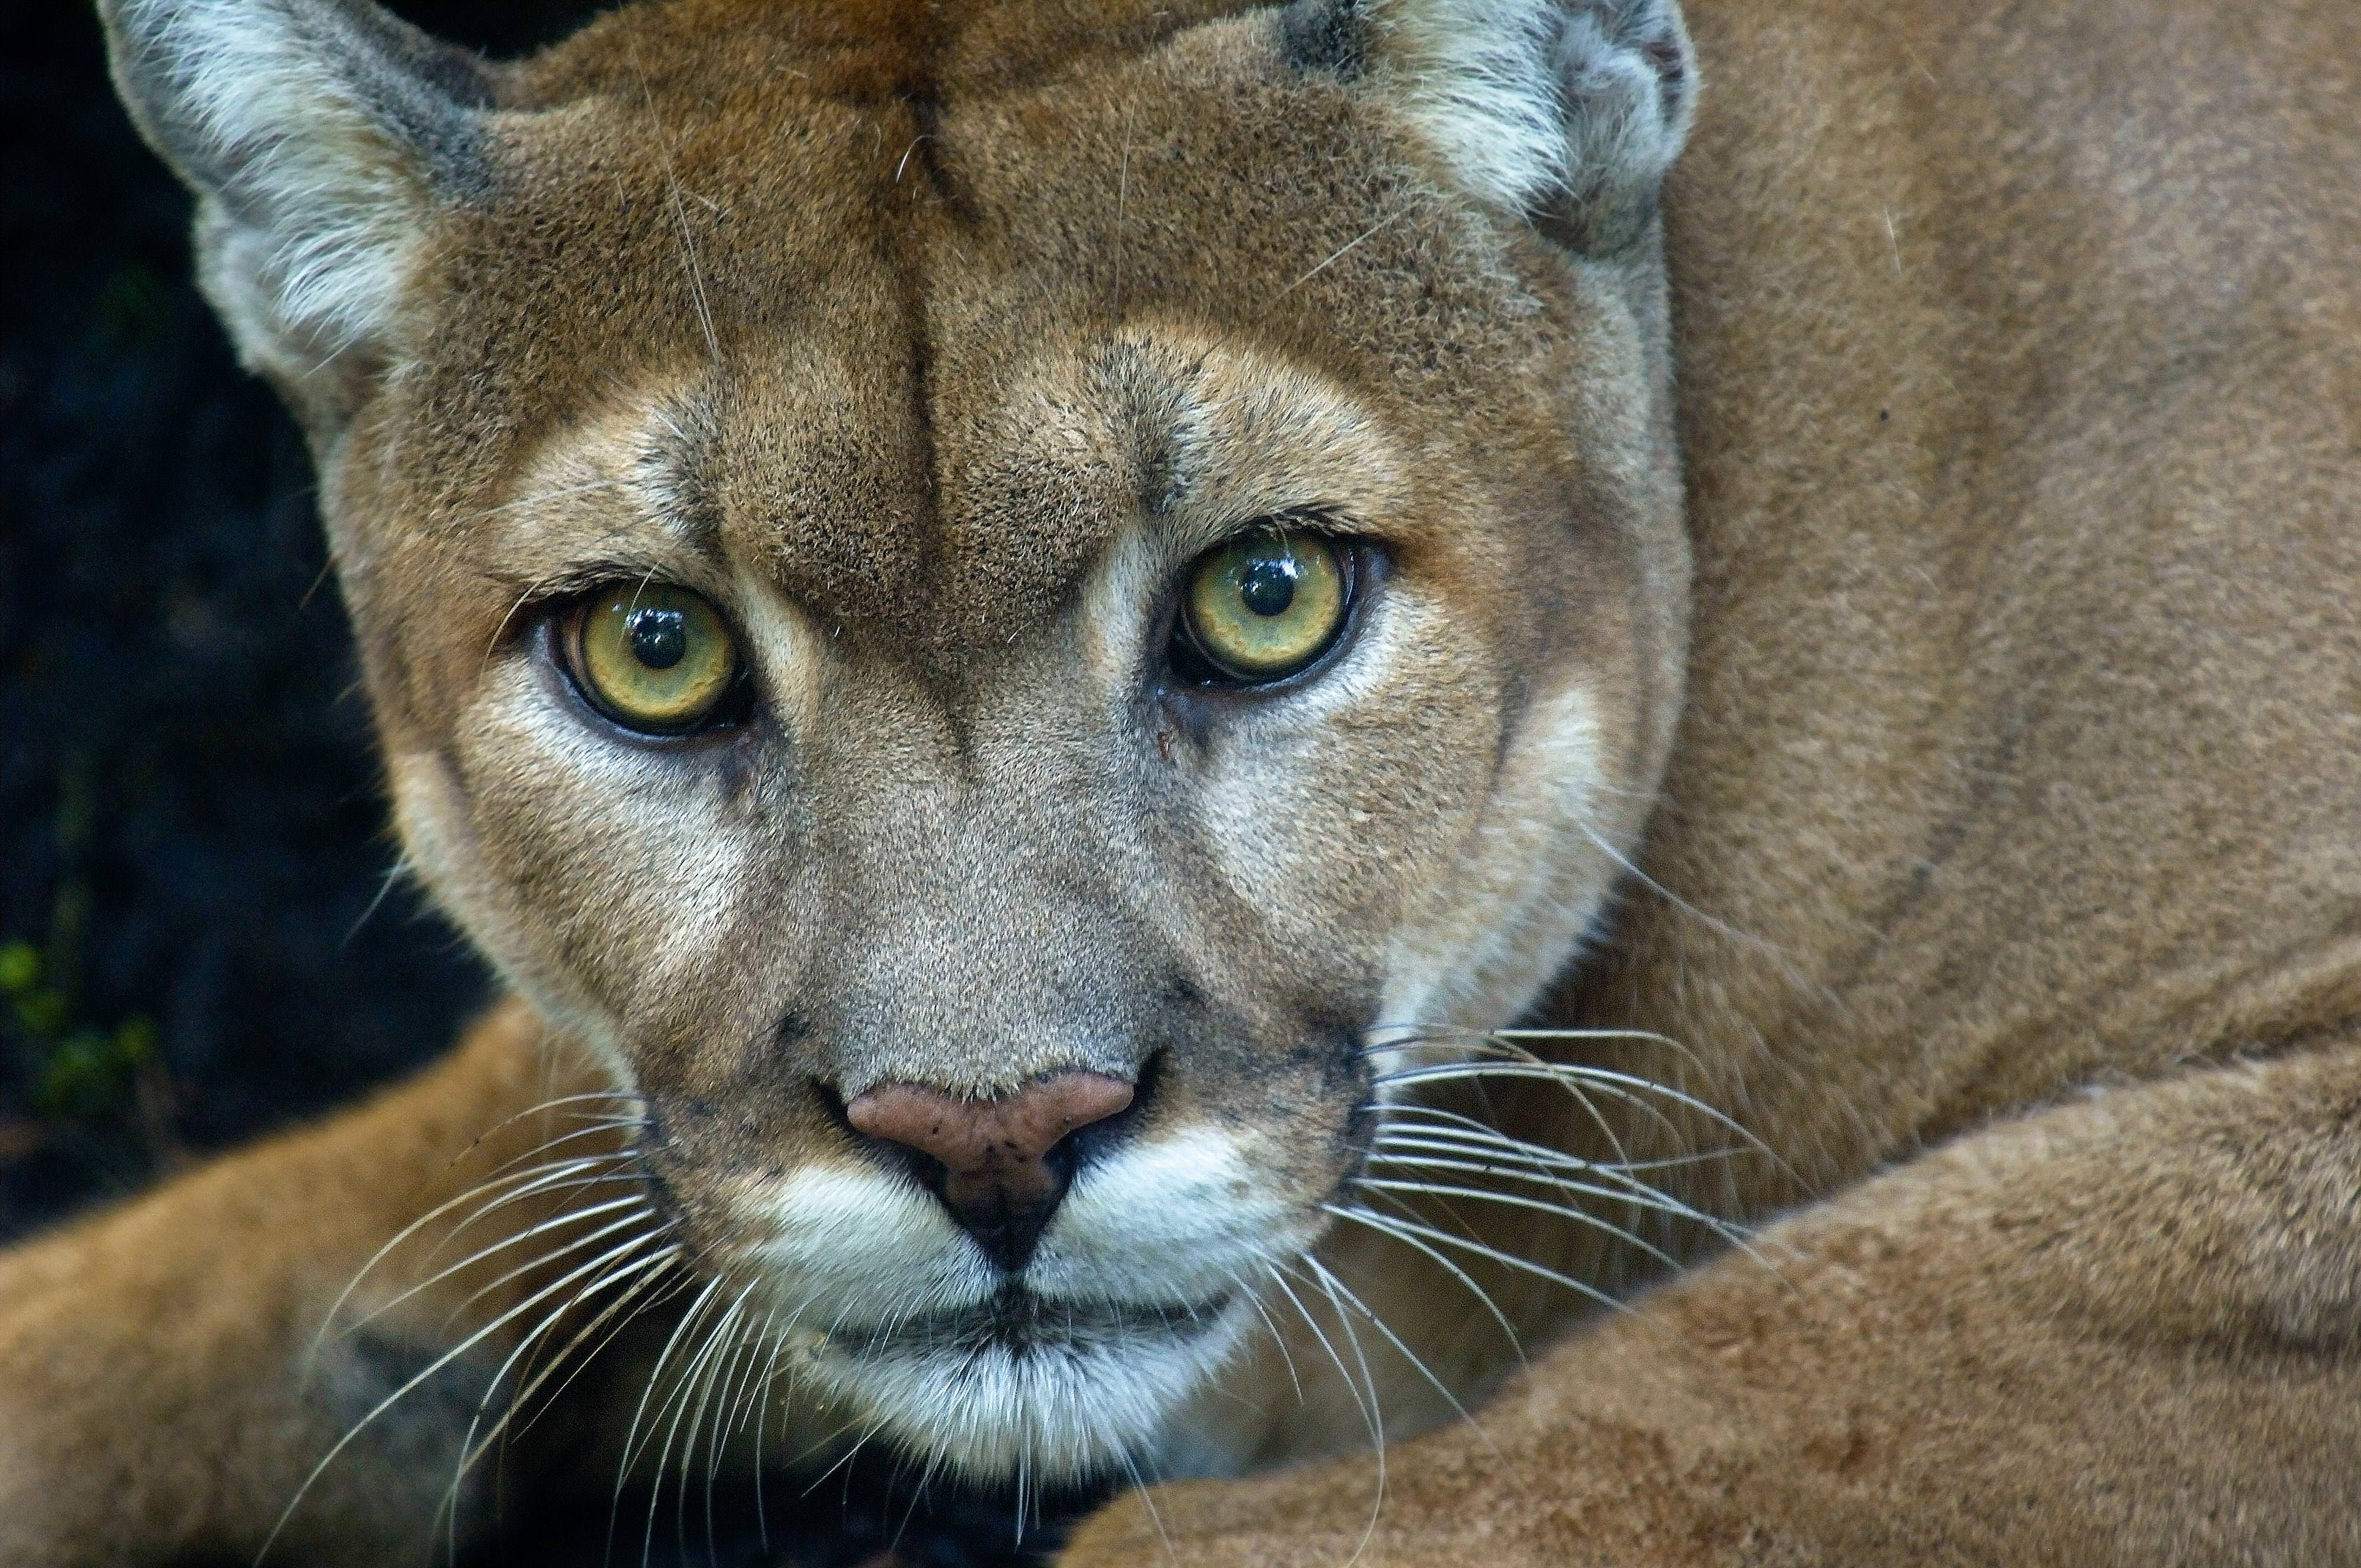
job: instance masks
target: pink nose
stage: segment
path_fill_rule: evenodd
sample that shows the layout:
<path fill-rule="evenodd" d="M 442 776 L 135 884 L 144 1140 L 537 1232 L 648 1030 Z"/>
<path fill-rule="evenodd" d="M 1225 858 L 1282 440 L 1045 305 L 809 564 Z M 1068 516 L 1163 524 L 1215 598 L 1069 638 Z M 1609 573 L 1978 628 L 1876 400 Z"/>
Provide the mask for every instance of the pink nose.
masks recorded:
<path fill-rule="evenodd" d="M 946 1174 L 940 1195 L 964 1223 L 971 1212 L 1053 1205 L 1064 1182 L 1046 1157 L 1069 1134 L 1117 1114 L 1132 1103 L 1133 1085 L 1104 1074 L 1073 1069 L 1029 1083 L 1005 1096 L 966 1099 L 915 1083 L 887 1083 L 863 1092 L 846 1106 L 846 1116 L 856 1131 L 918 1152 L 939 1163 Z"/>

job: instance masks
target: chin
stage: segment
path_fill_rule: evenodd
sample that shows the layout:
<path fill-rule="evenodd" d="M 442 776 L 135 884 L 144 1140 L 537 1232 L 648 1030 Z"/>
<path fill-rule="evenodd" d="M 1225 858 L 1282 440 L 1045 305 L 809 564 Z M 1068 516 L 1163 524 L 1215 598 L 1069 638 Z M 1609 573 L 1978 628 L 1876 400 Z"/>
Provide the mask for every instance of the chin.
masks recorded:
<path fill-rule="evenodd" d="M 1210 1378 L 1242 1340 L 1252 1308 L 1235 1292 L 1189 1304 L 1082 1303 L 1012 1288 L 970 1310 L 911 1318 L 871 1330 L 840 1329 L 813 1348 L 807 1365 L 835 1394 L 865 1413 L 869 1429 L 887 1435 L 928 1464 L 943 1466 L 972 1481 L 1054 1485 L 1131 1473 L 1154 1448 L 1172 1410 Z"/>

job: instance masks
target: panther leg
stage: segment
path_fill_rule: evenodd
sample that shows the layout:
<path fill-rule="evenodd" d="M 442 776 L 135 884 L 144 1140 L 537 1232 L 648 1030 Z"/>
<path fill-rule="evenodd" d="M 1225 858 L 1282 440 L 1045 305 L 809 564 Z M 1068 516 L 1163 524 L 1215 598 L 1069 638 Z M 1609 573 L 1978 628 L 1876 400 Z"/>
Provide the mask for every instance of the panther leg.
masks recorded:
<path fill-rule="evenodd" d="M 2058 1107 L 1961 1140 L 1768 1231 L 1757 1245 L 1774 1268 L 1736 1255 L 1694 1271 L 1564 1346 L 1477 1415 L 1488 1437 L 1457 1425 L 1391 1450 L 1384 1504 L 1365 1548 L 1377 1475 L 1365 1459 L 1243 1482 L 1193 1484 L 1121 1502 L 1078 1532 L 1066 1568 L 1169 1562 L 1197 1565 L 1432 1564 L 1895 1564 L 2316 1563 L 2361 1562 L 2361 1519 L 2353 1483 L 2361 1420 L 2361 1047 L 2349 1044 L 2259 1065 L 2235 1065 Z"/>
<path fill-rule="evenodd" d="M 539 1313 L 528 1303 L 548 1280 L 626 1238 L 620 1233 L 537 1269 L 501 1277 L 614 1217 L 567 1223 L 563 1206 L 594 1207 L 617 1188 L 559 1186 L 610 1171 L 616 1135 L 579 1115 L 610 1109 L 602 1098 L 533 1112 L 545 1100 L 598 1091 L 597 1080 L 550 1060 L 534 1025 L 513 1006 L 479 1026 L 454 1056 L 422 1077 L 332 1121 L 228 1157 L 133 1201 L 0 1255 L 0 1564 L 137 1564 L 201 1554 L 252 1559 L 324 1457 L 357 1431 L 289 1517 L 272 1555 L 355 1564 L 420 1562 L 491 1373 Z M 432 1214 L 406 1245 L 375 1257 L 408 1223 Z M 509 1321 L 445 1363 L 476 1330 Z"/>

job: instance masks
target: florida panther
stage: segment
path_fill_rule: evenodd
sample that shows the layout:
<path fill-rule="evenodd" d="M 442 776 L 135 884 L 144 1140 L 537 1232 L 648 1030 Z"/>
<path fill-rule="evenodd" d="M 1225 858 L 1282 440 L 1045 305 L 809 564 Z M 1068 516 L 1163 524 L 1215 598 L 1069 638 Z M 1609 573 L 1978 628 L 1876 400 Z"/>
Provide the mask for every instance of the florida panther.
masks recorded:
<path fill-rule="evenodd" d="M 195 191 L 201 277 L 239 348 L 307 430 L 409 868 L 493 963 L 511 997 L 423 1078 L 0 1258 L 0 1558 L 10 1563 L 148 1563 L 189 1552 L 401 1563 L 483 1528 L 485 1455 L 509 1439 L 511 1486 L 708 1473 L 874 1432 L 925 1466 L 1039 1482 L 1109 1472 L 1152 1478 L 1081 1527 L 1070 1564 L 2361 1563 L 2361 27 L 2351 0 L 637 0 L 527 60 L 488 63 L 355 0 L 101 0 L 120 90 L 146 136 Z"/>

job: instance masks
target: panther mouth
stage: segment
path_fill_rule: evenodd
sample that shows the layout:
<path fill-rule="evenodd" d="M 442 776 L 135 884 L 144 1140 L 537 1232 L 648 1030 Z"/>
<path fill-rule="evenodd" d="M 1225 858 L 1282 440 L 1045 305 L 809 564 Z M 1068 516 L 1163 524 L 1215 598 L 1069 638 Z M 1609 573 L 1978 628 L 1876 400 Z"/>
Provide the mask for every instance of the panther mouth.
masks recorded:
<path fill-rule="evenodd" d="M 1195 1340 L 1219 1328 L 1236 1297 L 1232 1289 L 1189 1302 L 1084 1301 L 1050 1298 L 1013 1281 L 983 1302 L 963 1309 L 918 1314 L 867 1329 L 839 1329 L 827 1335 L 829 1347 L 857 1361 L 971 1358 L 996 1353 L 1016 1357 L 1052 1354 L 1071 1355 Z"/>
<path fill-rule="evenodd" d="M 867 1328 L 838 1328 L 818 1345 L 813 1368 L 900 1446 L 970 1477 L 996 1482 L 1025 1475 L 1042 1482 L 1079 1482 L 1109 1475 L 1155 1444 L 1166 1420 L 1201 1386 L 1236 1343 L 1244 1315 L 1235 1288 L 1196 1300 L 1140 1303 L 1062 1298 L 1010 1282 L 966 1309 L 921 1312 Z"/>
<path fill-rule="evenodd" d="M 912 1453 L 977 1480 L 1096 1477 L 1158 1446 L 1241 1345 L 1258 1315 L 1249 1282 L 1275 1253 L 1291 1253 L 1308 1239 L 1289 1208 L 1255 1191 L 1249 1166 L 1227 1134 L 1206 1129 L 1130 1145 L 1082 1172 L 1023 1269 L 1004 1269 L 957 1230 L 934 1193 L 869 1165 L 807 1168 L 763 1190 L 752 1218 L 764 1229 L 743 1260 L 771 1282 L 764 1309 L 787 1320 L 781 1335 L 819 1403 Z"/>

